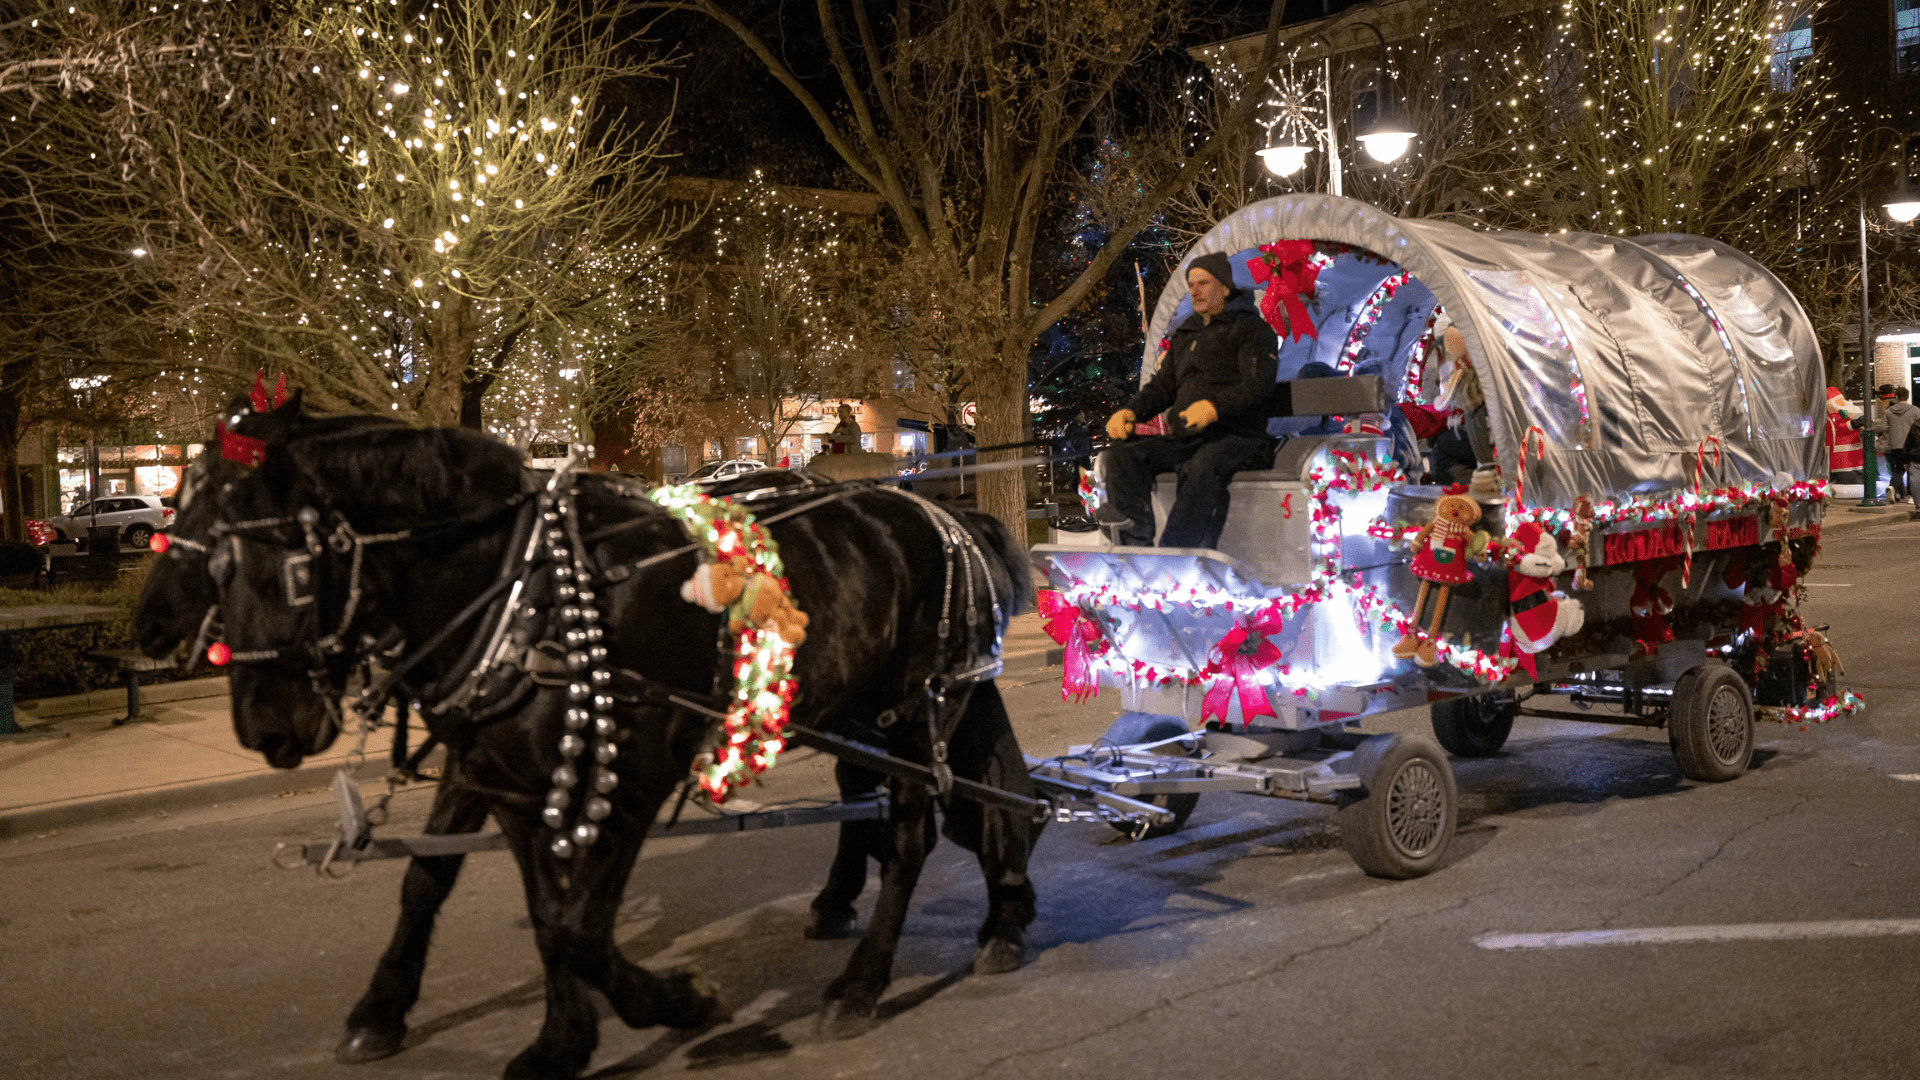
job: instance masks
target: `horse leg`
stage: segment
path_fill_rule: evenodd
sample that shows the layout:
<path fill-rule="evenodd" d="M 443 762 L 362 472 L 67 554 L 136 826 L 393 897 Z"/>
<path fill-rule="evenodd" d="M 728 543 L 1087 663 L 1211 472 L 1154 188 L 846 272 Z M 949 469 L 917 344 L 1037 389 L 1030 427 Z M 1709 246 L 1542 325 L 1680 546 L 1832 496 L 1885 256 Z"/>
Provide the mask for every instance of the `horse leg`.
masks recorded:
<path fill-rule="evenodd" d="M 1020 813 L 1006 809 L 981 806 L 981 834 L 975 850 L 988 890 L 988 913 L 979 930 L 973 971 L 978 974 L 997 974 L 1017 970 L 1024 962 L 1024 929 L 1036 918 L 1036 895 L 1028 873 L 1028 859 L 1044 822 L 1035 822 Z M 978 778 L 981 782 L 1008 792 L 1034 797 L 1035 792 L 1027 766 L 996 686 L 991 681 L 976 688 L 963 727 L 966 743 L 985 743 L 989 754 Z M 980 750 L 964 745 L 960 751 L 968 761 L 976 760 Z"/>
<path fill-rule="evenodd" d="M 689 972 L 660 977 L 620 957 L 613 941 L 613 929 L 622 895 L 640 848 L 640 838 L 611 828 L 583 857 L 559 862 L 545 849 L 550 834 L 538 824 L 516 816 L 503 820 L 522 872 L 536 943 L 545 968 L 547 1011 L 539 1036 L 506 1067 L 507 1079 L 572 1078 L 585 1068 L 598 1042 L 598 1016 L 586 992 L 589 986 L 604 993 L 622 1020 L 636 1028 L 658 1023 L 680 1028 L 701 1028 L 724 1012 L 704 982 Z"/>
<path fill-rule="evenodd" d="M 421 978 L 437 914 L 459 875 L 464 855 L 412 858 L 403 880 L 400 917 L 388 946 L 380 958 L 368 989 L 348 1014 L 346 1035 L 335 1050 L 336 1061 L 351 1064 L 384 1058 L 401 1050 L 407 1031 L 405 1016 L 418 999 Z M 478 831 L 484 824 L 488 807 L 482 798 L 453 784 L 442 783 L 436 792 L 424 832 L 434 835 Z"/>
<path fill-rule="evenodd" d="M 828 939 L 852 936 L 857 920 L 854 902 L 863 890 L 867 874 L 867 861 L 870 856 L 884 866 L 890 856 L 889 834 L 885 823 L 870 820 L 842 822 L 839 827 L 838 843 L 825 886 L 811 903 L 809 921 L 803 936 L 812 939 Z M 835 772 L 840 798 L 847 801 L 868 796 L 879 786 L 879 775 L 842 761 L 836 764 Z"/>
<path fill-rule="evenodd" d="M 548 850 L 549 832 L 538 821 L 511 812 L 498 815 L 520 870 L 536 944 L 544 969 L 547 1011 L 538 1037 L 509 1062 L 504 1075 L 509 1080 L 567 1080 L 583 1071 L 598 1043 L 598 1017 L 587 993 L 588 985 L 568 961 L 576 945 L 563 925 L 569 900 L 573 860 L 557 861 Z M 590 868 L 603 851 L 592 849 L 582 868 Z M 618 907 L 617 893 L 611 905 Z"/>
<path fill-rule="evenodd" d="M 845 970 L 825 990 L 826 1005 L 820 1020 L 821 1029 L 834 1038 L 849 1038 L 872 1028 L 878 1001 L 891 979 L 891 970 L 910 900 L 927 855 L 935 841 L 931 793 L 919 784 L 893 784 L 891 798 L 891 856 L 882 865 L 881 889 L 866 937 L 858 944 Z"/>

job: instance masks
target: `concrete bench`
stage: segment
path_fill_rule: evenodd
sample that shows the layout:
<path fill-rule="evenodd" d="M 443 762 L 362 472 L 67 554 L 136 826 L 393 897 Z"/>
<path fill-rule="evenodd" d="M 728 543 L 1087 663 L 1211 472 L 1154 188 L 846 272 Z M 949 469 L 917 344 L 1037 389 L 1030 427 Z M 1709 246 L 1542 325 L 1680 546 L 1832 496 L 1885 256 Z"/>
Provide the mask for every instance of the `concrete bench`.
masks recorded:
<path fill-rule="evenodd" d="M 127 692 L 127 715 L 114 721 L 115 726 L 152 717 L 142 717 L 140 713 L 140 674 L 172 669 L 175 665 L 169 660 L 159 660 L 151 658 L 135 650 L 104 650 L 85 654 L 88 658 L 112 667 L 122 674 Z"/>

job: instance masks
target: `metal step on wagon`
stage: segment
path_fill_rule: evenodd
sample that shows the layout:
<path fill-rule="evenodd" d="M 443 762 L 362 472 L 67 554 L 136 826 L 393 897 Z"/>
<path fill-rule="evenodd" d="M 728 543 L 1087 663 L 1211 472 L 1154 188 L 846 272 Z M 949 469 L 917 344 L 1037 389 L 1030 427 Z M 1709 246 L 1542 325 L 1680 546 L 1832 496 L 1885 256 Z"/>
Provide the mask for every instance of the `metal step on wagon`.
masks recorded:
<path fill-rule="evenodd" d="M 1450 758 L 1497 754 L 1519 714 L 1666 727 L 1682 774 L 1699 781 L 1732 780 L 1750 766 L 1755 718 L 1807 725 L 1852 713 L 1864 703 L 1841 689 L 1832 645 L 1797 614 L 1803 579 L 1813 570 L 1827 490 L 1824 369 L 1807 315 L 1771 273 L 1732 248 L 1700 237 L 1491 232 L 1392 216 L 1366 204 L 1324 195 L 1291 195 L 1252 205 L 1215 227 L 1188 255 L 1227 252 L 1239 287 L 1257 290 L 1282 342 L 1268 429 L 1281 440 L 1271 469 L 1238 474 L 1220 550 L 1115 546 L 1104 533 L 1065 535 L 1032 551 L 1051 588 L 1041 599 L 1050 632 L 1066 646 L 1063 695 L 1118 691 L 1124 712 L 1100 741 L 1029 765 L 1063 820 L 1100 820 L 1140 838 L 1179 830 L 1201 793 L 1233 791 L 1333 804 L 1348 850 L 1367 873 L 1401 879 L 1427 873 L 1443 860 L 1458 817 Z M 1477 469 L 1418 484 L 1433 466 L 1413 422 L 1423 416 L 1461 427 Z M 1160 341 L 1190 311 L 1181 267 L 1159 300 L 1148 341 Z M 1355 730 L 1410 711 L 1426 714 L 1435 739 Z M 1164 523 L 1174 477 L 1160 478 L 1156 515 Z M 1435 556 L 1456 570 L 1440 583 Z"/>

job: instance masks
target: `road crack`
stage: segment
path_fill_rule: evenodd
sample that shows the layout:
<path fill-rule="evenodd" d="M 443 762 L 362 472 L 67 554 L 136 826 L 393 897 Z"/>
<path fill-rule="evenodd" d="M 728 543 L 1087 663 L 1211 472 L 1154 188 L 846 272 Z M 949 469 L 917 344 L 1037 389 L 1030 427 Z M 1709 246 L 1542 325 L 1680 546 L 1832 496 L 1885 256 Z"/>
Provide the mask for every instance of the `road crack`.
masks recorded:
<path fill-rule="evenodd" d="M 1750 822 L 1727 837 L 1693 867 L 1661 886 L 1619 905 L 1601 921 L 1601 927 L 1611 929 L 1627 908 L 1661 897 L 1700 873 L 1727 851 L 1729 847 L 1749 833 L 1780 818 L 1795 814 L 1811 802 L 1811 797 L 1797 794 L 1793 805 Z"/>
<path fill-rule="evenodd" d="M 969 1080 L 985 1076 L 1001 1065 L 1015 1060 L 1065 1050 L 1108 1035 L 1172 1006 L 1281 973 L 1303 960 L 1357 944 L 1375 936 L 1396 923 L 1459 910 L 1499 890 L 1492 888 L 1460 898 L 1455 902 L 1417 912 L 1385 916 L 1366 929 L 1341 940 L 1325 943 L 1296 951 L 1262 968 L 1177 995 L 1162 998 L 1152 1005 L 1137 1010 L 1109 1025 L 1051 1045 L 1008 1053 L 987 1062 L 969 1076 Z"/>

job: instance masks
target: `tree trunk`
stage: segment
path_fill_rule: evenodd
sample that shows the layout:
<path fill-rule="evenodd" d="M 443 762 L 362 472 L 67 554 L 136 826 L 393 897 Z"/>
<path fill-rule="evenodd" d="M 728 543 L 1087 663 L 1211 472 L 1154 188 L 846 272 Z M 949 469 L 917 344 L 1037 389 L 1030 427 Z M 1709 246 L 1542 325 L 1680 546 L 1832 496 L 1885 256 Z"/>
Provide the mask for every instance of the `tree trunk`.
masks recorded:
<path fill-rule="evenodd" d="M 474 430 L 484 430 L 482 405 L 485 394 L 495 380 L 495 375 L 489 371 L 474 379 L 469 372 L 462 384 L 458 426 Z"/>
<path fill-rule="evenodd" d="M 1004 341 L 1000 355 L 978 367 L 974 379 L 977 401 L 977 444 L 994 445 L 1020 441 L 1029 426 L 1025 350 L 1012 340 Z M 1016 542 L 1024 549 L 1027 542 L 1027 529 L 1024 469 L 1009 469 L 979 473 L 978 507 L 1007 525 Z M 980 464 L 1017 459 L 1023 452 L 1016 450 L 982 455 Z"/>
<path fill-rule="evenodd" d="M 4 498 L 4 539 L 18 542 L 25 538 L 24 525 L 27 509 L 24 503 L 20 481 L 18 445 L 21 434 L 19 423 L 20 410 L 16 401 L 10 397 L 0 403 L 0 476 L 5 480 L 0 485 L 0 491 Z"/>

